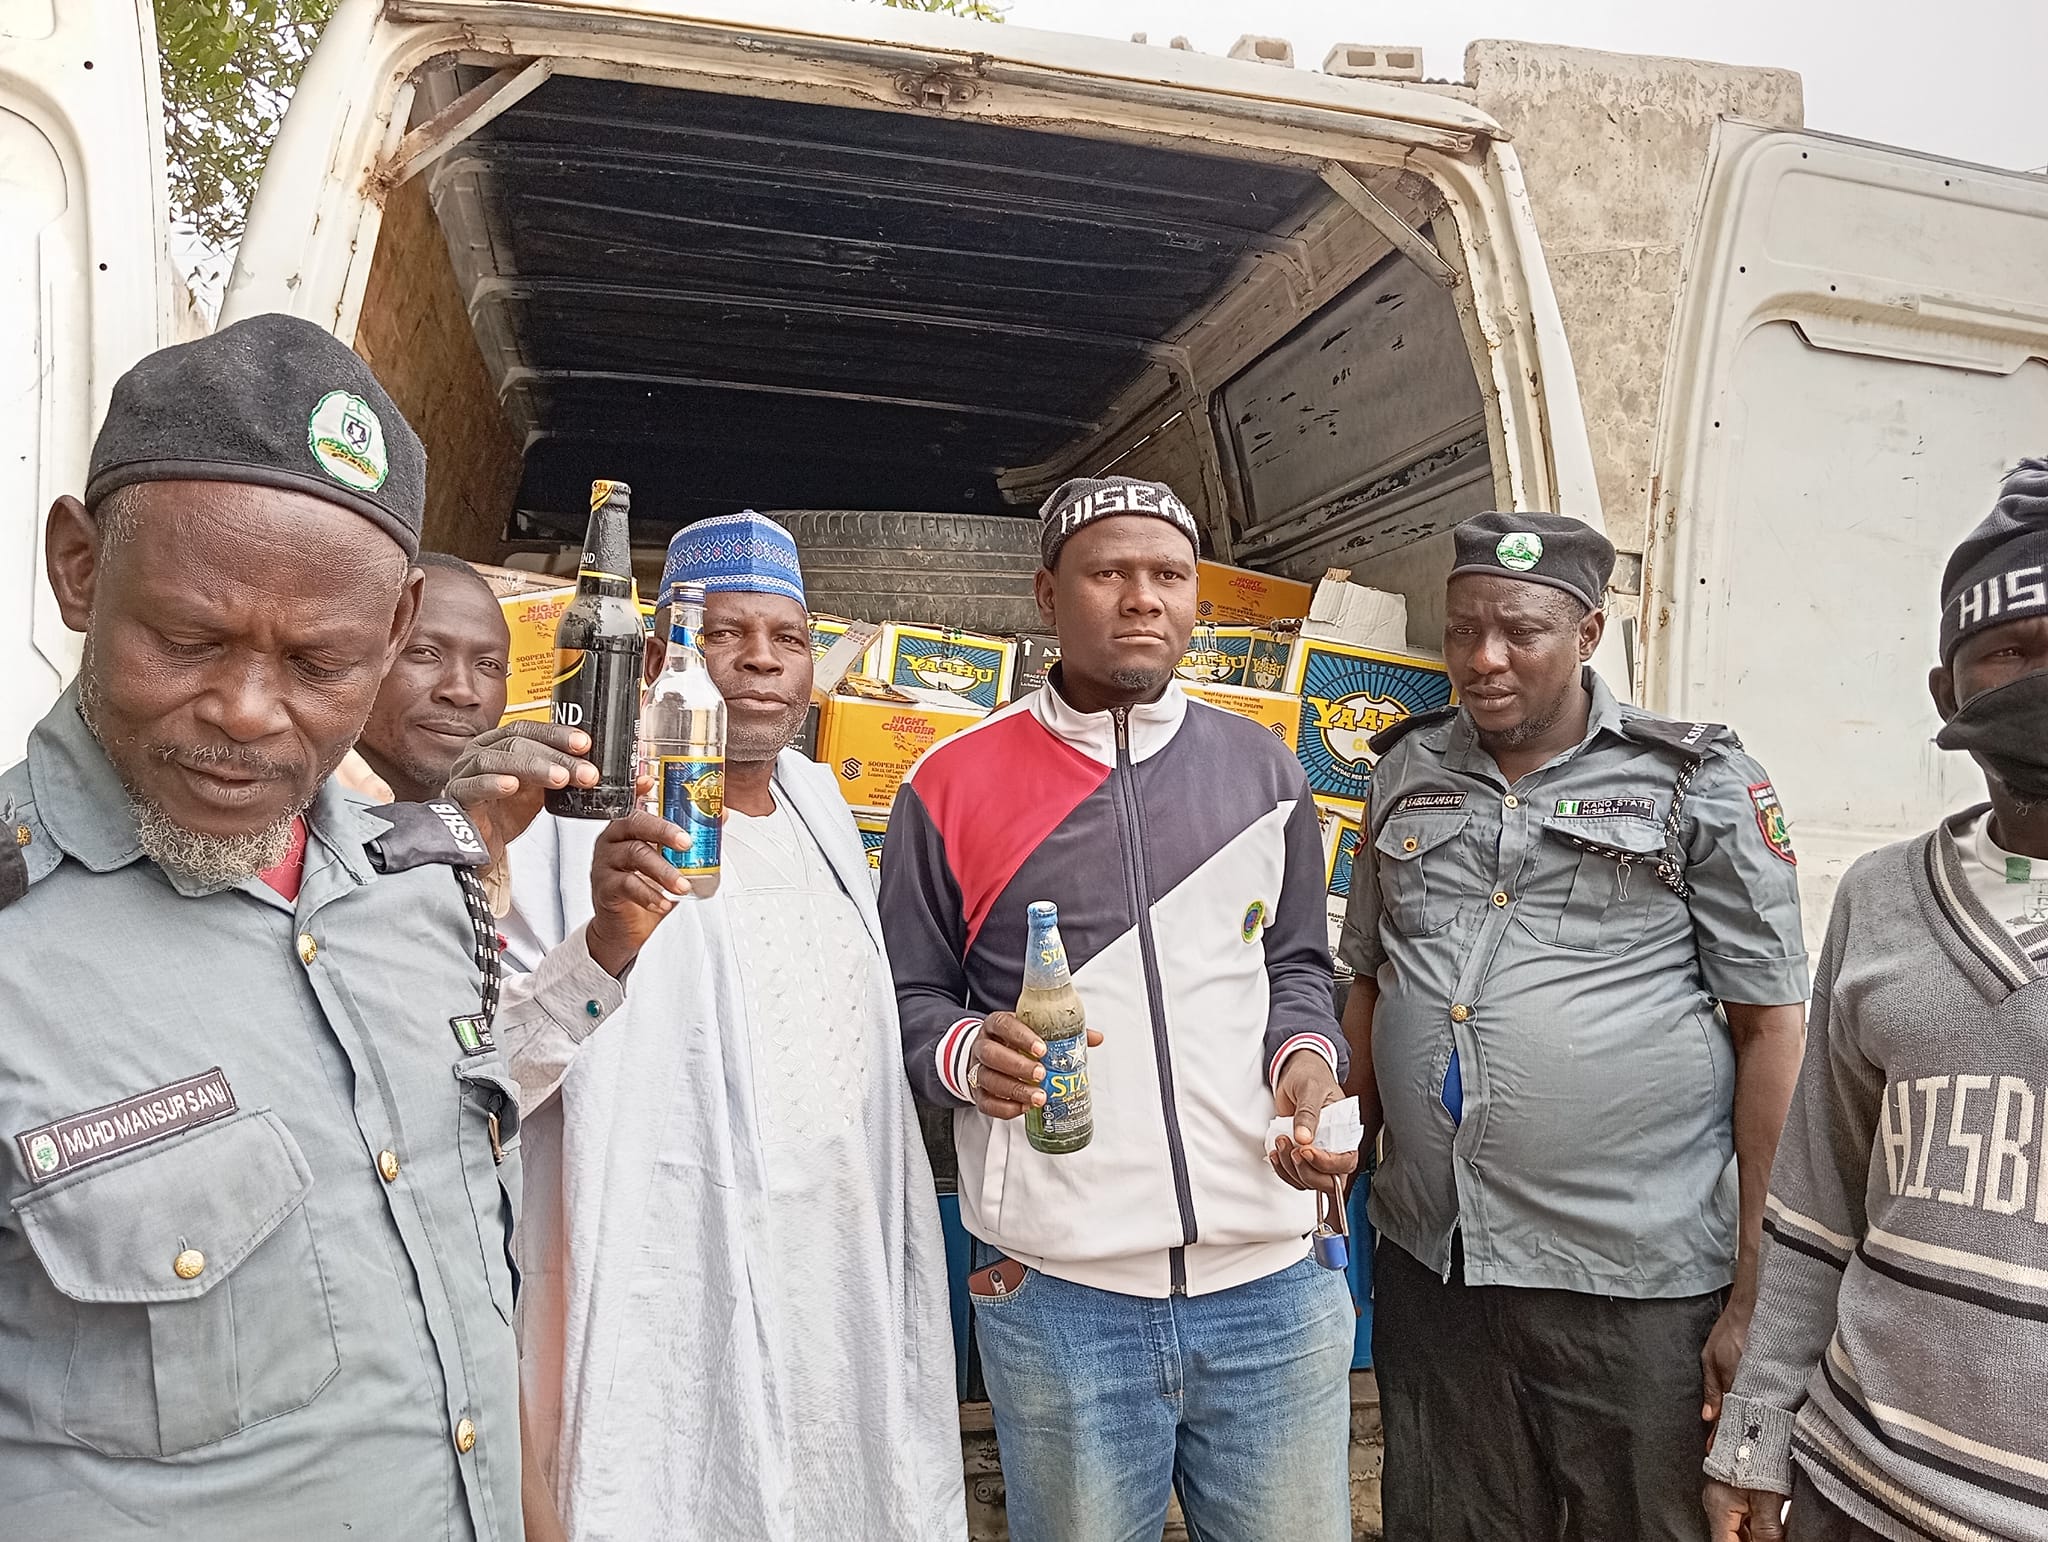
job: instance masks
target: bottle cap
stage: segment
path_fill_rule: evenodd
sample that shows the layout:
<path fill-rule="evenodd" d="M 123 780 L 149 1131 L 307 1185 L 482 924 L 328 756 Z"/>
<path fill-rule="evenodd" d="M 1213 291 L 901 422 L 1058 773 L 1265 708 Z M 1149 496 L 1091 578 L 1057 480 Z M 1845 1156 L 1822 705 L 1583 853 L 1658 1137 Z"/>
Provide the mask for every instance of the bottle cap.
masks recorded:
<path fill-rule="evenodd" d="M 1027 910 L 1028 921 L 1033 927 L 1038 928 L 1057 924 L 1058 918 L 1057 904 L 1050 901 L 1039 901 L 1030 903 Z"/>

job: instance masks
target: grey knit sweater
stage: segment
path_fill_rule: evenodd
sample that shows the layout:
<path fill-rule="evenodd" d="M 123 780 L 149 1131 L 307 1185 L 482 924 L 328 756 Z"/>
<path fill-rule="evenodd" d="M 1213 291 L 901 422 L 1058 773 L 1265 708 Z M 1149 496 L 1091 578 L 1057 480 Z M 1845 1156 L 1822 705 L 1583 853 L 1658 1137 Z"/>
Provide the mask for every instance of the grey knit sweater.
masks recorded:
<path fill-rule="evenodd" d="M 1971 892 L 1955 837 L 1978 809 L 1921 838 L 1872 853 L 1853 866 L 1836 895 L 1815 989 L 1802 1070 L 1774 1168 L 1765 1224 L 1760 1295 L 1746 1351 L 1706 1465 L 1709 1475 L 1747 1487 L 1789 1492 L 1792 1460 L 1839 1506 L 1888 1538 L 2048 1542 L 2048 968 L 2033 963 Z"/>

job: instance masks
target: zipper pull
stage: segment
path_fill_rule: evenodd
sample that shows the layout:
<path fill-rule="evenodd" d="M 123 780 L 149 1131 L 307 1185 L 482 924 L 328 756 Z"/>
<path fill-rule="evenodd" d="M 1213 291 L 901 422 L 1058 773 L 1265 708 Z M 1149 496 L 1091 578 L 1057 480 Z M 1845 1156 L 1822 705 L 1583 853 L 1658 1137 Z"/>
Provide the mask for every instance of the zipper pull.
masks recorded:
<path fill-rule="evenodd" d="M 1112 708 L 1112 715 L 1115 726 L 1115 739 L 1117 747 L 1120 751 L 1128 752 L 1129 746 L 1128 717 L 1129 709 L 1125 707 Z"/>

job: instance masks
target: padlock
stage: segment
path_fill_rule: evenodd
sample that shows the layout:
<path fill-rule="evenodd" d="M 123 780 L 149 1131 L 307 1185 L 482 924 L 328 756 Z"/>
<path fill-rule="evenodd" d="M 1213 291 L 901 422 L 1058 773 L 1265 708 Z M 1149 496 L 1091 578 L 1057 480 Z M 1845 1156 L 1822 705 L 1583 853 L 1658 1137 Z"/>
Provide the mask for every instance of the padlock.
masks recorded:
<path fill-rule="evenodd" d="M 1318 1227 L 1314 1237 L 1314 1254 L 1319 1265 L 1333 1271 L 1344 1271 L 1348 1265 L 1348 1238 L 1325 1225 Z"/>

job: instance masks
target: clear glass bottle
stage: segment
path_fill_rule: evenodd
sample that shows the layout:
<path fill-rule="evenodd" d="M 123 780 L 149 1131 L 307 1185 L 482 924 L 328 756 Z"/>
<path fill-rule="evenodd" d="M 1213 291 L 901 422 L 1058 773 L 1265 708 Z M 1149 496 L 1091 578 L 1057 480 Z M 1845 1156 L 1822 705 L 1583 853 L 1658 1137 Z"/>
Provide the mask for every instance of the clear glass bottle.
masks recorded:
<path fill-rule="evenodd" d="M 698 642 L 703 623 L 704 591 L 701 585 L 677 582 L 669 589 L 670 629 L 667 655 L 662 671 L 649 690 L 642 714 L 644 764 L 654 782 L 646 806 L 690 834 L 688 849 L 663 848 L 668 860 L 690 881 L 692 896 L 705 899 L 716 893 L 720 877 L 727 706 L 709 674 Z"/>

